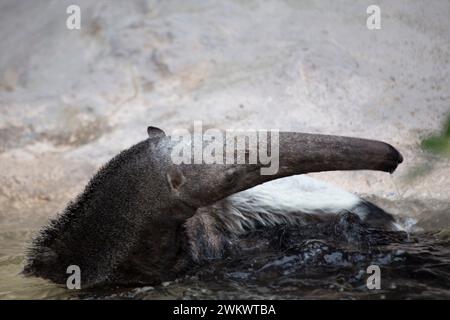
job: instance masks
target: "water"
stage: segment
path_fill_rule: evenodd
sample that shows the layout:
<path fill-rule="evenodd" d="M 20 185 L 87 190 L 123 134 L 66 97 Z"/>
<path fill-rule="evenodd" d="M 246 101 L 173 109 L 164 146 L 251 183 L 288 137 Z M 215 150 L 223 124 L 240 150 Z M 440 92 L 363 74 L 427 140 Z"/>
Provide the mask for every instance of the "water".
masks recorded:
<path fill-rule="evenodd" d="M 64 299 L 71 298 L 102 299 L 306 299 L 423 299 L 450 298 L 450 242 L 431 232 L 413 233 L 384 231 L 370 228 L 362 224 L 356 216 L 350 213 L 345 213 L 331 220 L 296 228 L 279 227 L 268 230 L 258 230 L 236 240 L 239 251 L 230 250 L 224 258 L 194 268 L 185 276 L 155 287 L 127 288 L 108 288 L 91 290 L 70 291 L 40 279 L 23 277 L 19 274 L 23 264 L 25 248 L 32 234 L 31 230 L 4 231 L 0 233 L 1 248 L 0 255 L 0 299 Z M 381 267 L 381 290 L 369 290 L 366 285 L 368 275 L 365 269 L 374 264 Z"/>
<path fill-rule="evenodd" d="M 73 293 L 66 290 L 44 280 L 36 278 L 27 278 L 20 275 L 23 266 L 25 255 L 25 248 L 33 234 L 33 230 L 16 230 L 12 231 L 0 231 L 0 243 L 2 244 L 0 248 L 0 299 L 46 299 L 65 298 L 70 297 Z"/>

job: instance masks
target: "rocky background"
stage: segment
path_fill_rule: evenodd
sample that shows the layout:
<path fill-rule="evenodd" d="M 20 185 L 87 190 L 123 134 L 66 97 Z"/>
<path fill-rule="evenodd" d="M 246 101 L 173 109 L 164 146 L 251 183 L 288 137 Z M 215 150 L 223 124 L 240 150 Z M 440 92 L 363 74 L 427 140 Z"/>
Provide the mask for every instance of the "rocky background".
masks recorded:
<path fill-rule="evenodd" d="M 431 135 L 439 135 L 450 110 L 450 1 L 375 1 L 381 8 L 381 30 L 368 30 L 366 9 L 373 1 L 160 1 L 56 1 L 25 1 L 1 0 L 0 6 L 0 230 L 4 235 L 14 230 L 34 230 L 59 211 L 79 192 L 99 166 L 121 150 L 145 138 L 147 125 L 157 126 L 170 133 L 175 128 L 190 128 L 195 120 L 202 120 L 204 127 L 272 129 L 346 135 L 384 140 L 396 146 L 404 155 L 405 161 L 394 175 L 374 172 L 342 172 L 313 174 L 318 177 L 369 197 L 398 215 L 416 219 L 423 228 L 450 227 L 450 160 L 444 153 L 428 152 L 422 148 L 422 141 Z M 66 29 L 66 9 L 71 3 L 81 6 L 81 30 Z"/>

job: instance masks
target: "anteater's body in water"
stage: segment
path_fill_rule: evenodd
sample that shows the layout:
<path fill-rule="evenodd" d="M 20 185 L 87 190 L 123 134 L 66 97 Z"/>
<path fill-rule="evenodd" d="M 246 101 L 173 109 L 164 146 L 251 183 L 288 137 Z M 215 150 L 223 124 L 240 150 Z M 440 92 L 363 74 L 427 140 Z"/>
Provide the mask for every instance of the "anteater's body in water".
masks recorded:
<path fill-rule="evenodd" d="M 349 193 L 315 181 L 305 176 L 295 176 L 303 173 L 336 170 L 376 170 L 393 172 L 403 159 L 397 150 L 384 142 L 344 137 L 283 132 L 279 134 L 279 171 L 273 175 L 260 175 L 261 164 L 174 164 L 170 158 L 175 142 L 157 128 L 148 127 L 149 138 L 122 152 L 103 167 L 91 180 L 81 195 L 68 205 L 65 211 L 40 232 L 30 248 L 24 274 L 38 276 L 62 284 L 66 283 L 68 265 L 80 266 L 82 288 L 108 284 L 155 284 L 172 279 L 184 272 L 190 264 L 218 257 L 234 237 L 255 228 L 287 223 L 292 225 L 307 223 L 345 210 L 352 211 L 369 224 L 390 228 L 393 222 L 392 217 L 379 208 Z"/>

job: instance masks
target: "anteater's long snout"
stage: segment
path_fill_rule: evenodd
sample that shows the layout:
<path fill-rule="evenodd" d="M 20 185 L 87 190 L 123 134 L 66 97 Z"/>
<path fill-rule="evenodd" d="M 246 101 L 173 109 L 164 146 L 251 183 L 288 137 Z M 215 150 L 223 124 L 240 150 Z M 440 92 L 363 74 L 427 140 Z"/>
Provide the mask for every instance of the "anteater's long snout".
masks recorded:
<path fill-rule="evenodd" d="M 315 172 L 337 170 L 375 170 L 388 172 L 392 173 L 403 160 L 402 155 L 394 147 L 387 143 L 380 141 L 339 136 L 297 133 L 280 133 L 279 159 L 280 163 L 280 174 L 287 175 L 299 173 Z"/>

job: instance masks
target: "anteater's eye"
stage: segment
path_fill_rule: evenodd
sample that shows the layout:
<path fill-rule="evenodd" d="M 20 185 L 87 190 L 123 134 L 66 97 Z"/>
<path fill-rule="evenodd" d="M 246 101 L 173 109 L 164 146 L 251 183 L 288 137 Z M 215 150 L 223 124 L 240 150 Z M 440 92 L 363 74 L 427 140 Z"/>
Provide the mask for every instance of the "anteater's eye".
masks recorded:
<path fill-rule="evenodd" d="M 230 184 L 234 184 L 236 182 L 238 175 L 238 170 L 235 168 L 231 168 L 226 170 L 225 176 L 226 182 Z"/>

